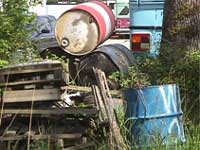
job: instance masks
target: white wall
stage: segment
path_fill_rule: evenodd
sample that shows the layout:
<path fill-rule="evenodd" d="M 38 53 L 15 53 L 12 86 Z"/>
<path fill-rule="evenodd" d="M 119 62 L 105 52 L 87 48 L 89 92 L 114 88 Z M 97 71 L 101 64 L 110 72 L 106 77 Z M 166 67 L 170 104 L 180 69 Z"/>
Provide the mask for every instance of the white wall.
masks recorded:
<path fill-rule="evenodd" d="M 46 0 L 44 0 L 42 4 L 35 6 L 30 8 L 29 11 L 32 12 L 36 13 L 38 15 L 52 15 L 56 17 L 57 18 L 64 12 L 69 9 L 73 7 L 75 5 L 46 5 Z"/>
<path fill-rule="evenodd" d="M 29 8 L 29 11 L 32 12 L 36 13 L 38 15 L 46 15 L 46 0 L 43 0 L 43 3 L 33 7 Z"/>
<path fill-rule="evenodd" d="M 69 9 L 75 6 L 73 5 L 47 5 L 46 8 L 46 14 L 55 16 L 57 18 L 64 12 Z"/>

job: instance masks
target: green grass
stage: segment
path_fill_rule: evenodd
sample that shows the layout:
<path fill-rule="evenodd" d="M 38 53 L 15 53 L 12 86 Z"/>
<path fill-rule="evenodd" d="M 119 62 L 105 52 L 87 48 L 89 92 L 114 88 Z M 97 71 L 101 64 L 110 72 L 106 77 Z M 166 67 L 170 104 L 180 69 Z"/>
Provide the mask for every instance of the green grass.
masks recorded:
<path fill-rule="evenodd" d="M 200 150 L 200 124 L 194 124 L 190 121 L 184 122 L 184 130 L 185 134 L 186 142 L 181 144 L 179 141 L 179 143 L 173 142 L 177 144 L 169 145 L 164 145 L 158 144 L 159 142 L 160 144 L 162 140 L 158 138 L 157 141 L 157 144 L 153 145 L 149 147 L 142 147 L 138 148 L 133 146 L 135 144 L 130 144 L 135 142 L 134 141 L 130 142 L 131 140 L 128 138 L 130 134 L 130 131 L 126 128 L 127 124 L 126 126 L 127 121 L 124 119 L 125 115 L 124 110 L 122 109 L 120 110 L 118 110 L 118 116 L 121 130 L 122 136 L 123 134 L 124 140 L 126 145 L 123 150 Z M 98 145 L 96 148 L 96 150 L 109 150 L 109 143 L 108 136 L 104 136 L 104 139 L 99 143 L 98 141 Z M 184 119 L 187 120 L 189 119 Z"/>
<path fill-rule="evenodd" d="M 183 144 L 178 143 L 173 145 L 159 145 L 158 143 L 161 143 L 161 139 L 157 138 L 157 143 L 156 145 L 153 145 L 149 147 L 143 147 L 139 148 L 133 147 L 133 145 L 134 141 L 132 142 L 131 143 L 129 138 L 130 131 L 126 128 L 127 126 L 127 121 L 123 118 L 125 118 L 125 112 L 123 108 L 119 108 L 117 111 L 119 121 L 120 129 L 121 127 L 121 132 L 124 138 L 125 144 L 125 145 L 122 150 L 200 150 L 200 124 L 194 124 L 190 121 L 187 119 L 185 119 L 184 126 L 185 135 L 186 139 L 186 142 Z M 97 145 L 95 149 L 93 148 L 89 150 L 109 150 L 109 134 L 104 132 L 104 136 L 101 131 L 101 135 L 97 136 L 99 137 L 95 139 L 93 139 L 96 143 Z M 49 148 L 48 141 L 40 141 L 36 143 L 32 143 L 31 147 L 29 148 L 32 150 L 46 150 Z M 60 150 L 60 149 L 57 145 L 56 150 Z"/>

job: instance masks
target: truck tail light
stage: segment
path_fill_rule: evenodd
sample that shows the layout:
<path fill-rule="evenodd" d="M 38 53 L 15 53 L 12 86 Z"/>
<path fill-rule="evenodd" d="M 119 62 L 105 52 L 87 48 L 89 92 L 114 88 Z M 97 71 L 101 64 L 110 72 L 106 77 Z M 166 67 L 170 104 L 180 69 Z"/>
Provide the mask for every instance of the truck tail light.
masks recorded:
<path fill-rule="evenodd" d="M 149 52 L 150 50 L 150 45 L 151 47 L 150 42 L 151 42 L 150 38 L 150 34 L 133 34 L 132 37 L 132 44 L 131 42 L 132 46 L 132 51 L 137 52 Z"/>

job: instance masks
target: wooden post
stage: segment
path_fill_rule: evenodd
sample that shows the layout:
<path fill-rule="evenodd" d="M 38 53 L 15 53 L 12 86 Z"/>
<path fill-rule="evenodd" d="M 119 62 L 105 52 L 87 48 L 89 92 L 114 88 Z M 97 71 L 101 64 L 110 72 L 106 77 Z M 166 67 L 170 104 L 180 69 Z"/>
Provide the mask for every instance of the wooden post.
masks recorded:
<path fill-rule="evenodd" d="M 103 121 L 101 122 L 108 120 L 108 116 L 107 116 L 104 104 L 101 96 L 99 88 L 95 85 L 92 85 L 92 89 L 96 105 L 99 112 L 99 117 L 100 121 Z"/>
<path fill-rule="evenodd" d="M 112 99 L 107 82 L 104 72 L 98 69 L 93 69 L 94 71 L 97 82 L 97 86 L 99 87 L 101 96 L 104 103 L 104 106 L 108 117 L 110 128 L 110 133 L 111 145 L 110 149 L 113 150 L 122 150 L 124 145 L 123 137 L 122 137 L 119 126 L 118 125 L 116 116 L 114 111 L 114 107 Z"/>

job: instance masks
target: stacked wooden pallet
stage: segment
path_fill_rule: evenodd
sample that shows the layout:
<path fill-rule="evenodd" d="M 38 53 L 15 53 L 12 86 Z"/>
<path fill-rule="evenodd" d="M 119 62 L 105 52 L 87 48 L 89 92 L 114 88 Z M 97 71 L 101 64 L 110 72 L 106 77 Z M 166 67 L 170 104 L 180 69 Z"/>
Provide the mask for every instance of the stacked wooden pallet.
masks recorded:
<path fill-rule="evenodd" d="M 94 107 L 84 107 L 74 106 L 68 107 L 65 103 L 65 99 L 61 99 L 63 94 L 68 94 L 66 90 L 61 89 L 61 86 L 67 86 L 69 82 L 69 75 L 67 67 L 65 64 L 58 62 L 53 62 L 41 62 L 16 66 L 0 69 L 1 106 L 0 115 L 0 149 L 30 149 L 35 143 L 39 143 L 43 140 L 49 143 L 51 149 L 55 149 L 55 145 L 59 145 L 63 149 L 72 149 L 85 148 L 94 146 L 94 143 L 88 140 L 88 131 L 93 128 L 92 123 L 91 123 L 96 117 L 98 113 L 97 109 Z"/>
<path fill-rule="evenodd" d="M 65 64 L 61 63 L 57 61 L 44 61 L 46 62 L 41 62 L 26 64 L 20 64 L 16 66 L 13 66 L 6 68 L 0 70 L 0 87 L 11 87 L 14 89 L 18 87 L 22 88 L 22 84 L 23 85 L 25 89 L 27 87 L 24 85 L 29 85 L 33 84 L 38 86 L 38 88 L 42 86 L 49 85 L 61 85 L 65 84 L 69 82 L 68 71 L 68 66 Z"/>

